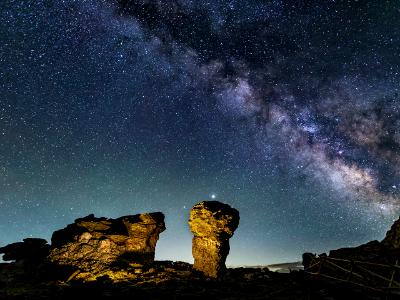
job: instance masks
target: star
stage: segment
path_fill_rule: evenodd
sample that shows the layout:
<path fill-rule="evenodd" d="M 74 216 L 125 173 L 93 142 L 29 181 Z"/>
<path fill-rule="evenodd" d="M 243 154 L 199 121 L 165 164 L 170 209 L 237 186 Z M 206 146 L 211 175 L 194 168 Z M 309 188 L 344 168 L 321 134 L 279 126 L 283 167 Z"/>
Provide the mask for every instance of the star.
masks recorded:
<path fill-rule="evenodd" d="M 0 80 L 0 202 L 2 217 L 0 221 L 1 243 L 10 243 L 31 235 L 50 239 L 53 232 L 77 218 L 93 213 L 97 216 L 113 217 L 159 210 L 166 215 L 167 231 L 161 235 L 164 241 L 157 246 L 156 259 L 191 261 L 190 251 L 183 251 L 192 238 L 187 233 L 187 211 L 195 204 L 205 199 L 223 201 L 239 210 L 241 222 L 236 239 L 236 254 L 231 263 L 253 265 L 301 259 L 301 251 L 326 252 L 329 247 L 345 247 L 370 239 L 380 239 L 400 209 L 400 105 L 399 4 L 376 1 L 313 1 L 313 10 L 301 1 L 239 1 L 223 0 L 207 1 L 171 0 L 171 5 L 160 5 L 160 1 L 93 0 L 85 1 L 64 0 L 60 1 L 29 1 L 29 10 L 25 1 L 1 1 Z M 146 1 L 145 11 L 128 6 Z M 251 253 L 242 250 L 252 243 L 256 245 Z"/>

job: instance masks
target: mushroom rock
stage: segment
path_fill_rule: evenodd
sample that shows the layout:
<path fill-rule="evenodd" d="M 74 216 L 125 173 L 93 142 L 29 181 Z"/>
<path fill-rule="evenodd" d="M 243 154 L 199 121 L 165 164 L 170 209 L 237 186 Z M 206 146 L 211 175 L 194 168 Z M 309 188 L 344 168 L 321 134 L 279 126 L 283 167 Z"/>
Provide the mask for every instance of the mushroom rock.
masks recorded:
<path fill-rule="evenodd" d="M 159 234 L 165 230 L 164 215 L 160 212 L 154 213 L 149 213 L 125 216 L 116 219 L 102 218 L 96 218 L 93 214 L 77 220 L 63 229 L 54 232 L 52 236 L 52 243 L 50 253 L 48 257 L 50 261 L 58 265 L 65 266 L 72 266 L 76 267 L 82 271 L 96 273 L 120 263 L 135 263 L 144 264 L 154 262 L 155 249 Z"/>
<path fill-rule="evenodd" d="M 210 277 L 217 278 L 221 276 L 226 269 L 225 262 L 230 249 L 229 244 L 229 239 L 233 234 L 239 224 L 239 212 L 235 209 L 226 204 L 216 201 L 204 201 L 195 205 L 190 212 L 189 225 L 191 230 L 194 235 L 192 243 L 192 252 L 194 259 L 194 263 L 193 268 L 201 272 Z"/>

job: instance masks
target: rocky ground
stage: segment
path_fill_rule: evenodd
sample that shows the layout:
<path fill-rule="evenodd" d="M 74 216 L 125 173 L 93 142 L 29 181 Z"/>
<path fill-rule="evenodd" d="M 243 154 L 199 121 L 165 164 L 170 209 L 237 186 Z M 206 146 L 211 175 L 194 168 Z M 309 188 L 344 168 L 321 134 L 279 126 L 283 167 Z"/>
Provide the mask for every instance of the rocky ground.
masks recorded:
<path fill-rule="evenodd" d="M 125 216 L 116 219 L 98 218 L 93 215 L 80 218 L 53 234 L 50 244 L 39 238 L 29 238 L 0 248 L 4 260 L 13 262 L 0 265 L 0 299 L 134 299 L 139 298 L 156 299 L 308 299 L 338 300 L 347 299 L 400 299 L 400 219 L 395 222 L 382 241 L 374 241 L 352 248 L 344 248 L 330 251 L 329 255 L 323 254 L 304 253 L 302 263 L 306 271 L 292 268 L 291 264 L 271 266 L 271 270 L 265 267 L 249 268 L 225 268 L 225 261 L 229 248 L 229 239 L 238 225 L 239 216 L 237 211 L 222 203 L 214 201 L 198 203 L 191 212 L 189 224 L 194 236 L 193 249 L 194 265 L 183 262 L 154 261 L 155 246 L 160 233 L 165 230 L 164 215 L 160 212 Z M 292 269 L 287 273 L 271 272 L 283 268 Z M 319 273 L 318 278 L 308 272 Z"/>
<path fill-rule="evenodd" d="M 207 279 L 201 274 L 192 270 L 192 265 L 183 262 L 157 261 L 148 266 L 134 265 L 126 269 L 108 270 L 94 277 L 87 273 L 58 274 L 58 277 L 65 277 L 56 280 L 52 279 L 55 274 L 48 274 L 45 268 L 30 271 L 20 264 L 0 264 L 0 299 L 68 299 L 81 298 L 86 299 L 151 299 L 327 299 L 396 299 L 394 295 L 387 298 L 382 294 L 376 294 L 370 291 L 321 280 L 308 276 L 305 272 L 297 271 L 285 274 L 270 271 L 266 268 L 240 268 L 228 269 L 226 275 L 220 280 Z"/>

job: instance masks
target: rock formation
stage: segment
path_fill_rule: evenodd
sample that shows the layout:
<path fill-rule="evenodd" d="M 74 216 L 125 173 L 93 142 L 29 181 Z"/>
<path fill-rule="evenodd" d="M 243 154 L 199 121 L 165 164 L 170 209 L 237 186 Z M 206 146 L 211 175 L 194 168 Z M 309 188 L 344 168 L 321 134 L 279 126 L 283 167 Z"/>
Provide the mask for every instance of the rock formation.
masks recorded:
<path fill-rule="evenodd" d="M 155 247 L 160 233 L 165 230 L 164 216 L 161 212 L 125 216 L 115 219 L 101 218 L 97 218 L 92 215 L 78 219 L 73 223 L 64 228 L 53 233 L 49 260 L 57 265 L 70 266 L 76 267 L 82 271 L 95 273 L 114 266 L 123 264 L 136 263 L 144 264 L 154 261 Z"/>
<path fill-rule="evenodd" d="M 360 261 L 390 265 L 394 265 L 396 262 L 400 264 L 400 218 L 391 226 L 391 229 L 386 234 L 385 238 L 381 241 L 376 240 L 354 247 L 342 248 L 330 251 L 328 258 L 343 259 L 353 261 Z M 310 253 L 303 253 L 303 266 L 306 268 L 310 267 L 311 261 L 317 262 L 322 257 L 326 256 L 326 254 L 315 255 Z"/>
<path fill-rule="evenodd" d="M 394 222 L 389 231 L 387 232 L 385 237 L 382 242 L 385 246 L 391 248 L 395 249 L 399 249 L 400 247 L 400 217 L 398 220 Z"/>
<path fill-rule="evenodd" d="M 398 259 L 400 262 L 400 219 L 396 220 L 389 231 L 387 231 L 385 238 L 381 242 L 377 241 L 371 241 L 365 244 L 352 248 L 344 248 L 335 250 L 331 250 L 329 254 L 330 257 L 348 259 L 359 260 L 364 261 L 377 262 L 389 264 L 394 264 Z"/>
<path fill-rule="evenodd" d="M 0 254 L 4 254 L 2 259 L 5 261 L 14 261 L 26 264 L 32 264 L 44 260 L 48 254 L 50 246 L 48 244 L 46 240 L 39 238 L 26 238 L 21 242 L 13 243 L 0 248 Z"/>
<path fill-rule="evenodd" d="M 217 278 L 226 270 L 225 262 L 230 249 L 229 246 L 229 240 L 238 226 L 239 222 L 239 212 L 235 209 L 226 204 L 221 203 L 217 201 L 204 201 L 195 205 L 190 212 L 189 224 L 190 228 L 194 235 L 192 243 L 192 252 L 194 259 L 194 263 L 193 268 L 201 272 L 210 277 Z"/>

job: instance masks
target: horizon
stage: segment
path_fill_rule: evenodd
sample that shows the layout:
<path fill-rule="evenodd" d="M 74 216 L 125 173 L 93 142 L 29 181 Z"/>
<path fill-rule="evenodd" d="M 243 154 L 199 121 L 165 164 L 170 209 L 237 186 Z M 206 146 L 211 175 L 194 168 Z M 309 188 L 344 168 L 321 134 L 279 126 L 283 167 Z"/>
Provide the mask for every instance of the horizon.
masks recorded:
<path fill-rule="evenodd" d="M 228 268 L 234 268 L 247 267 L 251 268 L 260 267 L 278 267 L 286 264 L 301 263 L 303 253 L 308 252 L 314 253 L 318 255 L 324 253 L 329 254 L 329 251 L 341 248 L 354 247 L 372 240 L 367 240 L 355 243 L 344 245 L 338 245 L 336 248 L 324 249 L 317 251 L 307 250 L 302 252 L 297 256 L 292 256 L 289 258 L 283 258 L 280 260 L 273 260 L 268 262 L 248 263 L 232 263 L 232 259 L 229 258 L 232 254 L 232 240 L 234 248 L 236 244 L 235 239 L 235 233 L 231 239 L 230 237 L 230 245 L 231 249 L 226 262 Z M 168 241 L 166 241 L 163 237 L 168 229 L 168 224 L 166 224 L 166 231 L 161 233 L 155 250 L 155 261 L 180 261 L 193 264 L 193 258 L 191 253 L 192 241 L 192 235 L 187 224 L 187 232 L 188 234 L 184 240 L 185 249 L 176 256 L 172 255 L 170 256 L 164 254 L 168 251 L 163 252 L 163 248 L 169 247 Z M 44 238 L 51 246 L 51 234 L 49 237 L 28 235 L 28 236 L 23 237 L 19 240 L 11 241 L 6 244 L 20 242 L 25 238 Z M 64 228 L 69 224 L 73 223 L 75 219 L 59 228 L 56 228 L 54 231 Z M 0 259 L 0 263 L 10 263 L 3 260 L 1 255 Z M 379 242 L 383 239 L 385 235 L 381 236 L 383 237 L 377 239 Z M 110 216 L 95 216 L 96 217 L 103 217 L 110 218 Z M 182 253 L 186 253 L 186 257 L 181 257 Z M 7 245 L 5 244 L 0 244 L 0 247 Z M 77 217 L 81 218 L 90 214 Z M 114 216 L 114 218 L 120 217 L 122 216 Z M 146 212 L 137 212 L 140 213 L 148 213 Z M 390 225 L 387 230 L 388 231 L 390 229 Z M 321 248 L 313 248 L 317 250 Z M 234 250 L 233 253 L 237 255 Z M 163 254 L 159 255 L 161 251 Z M 216 198 L 212 198 L 213 201 Z M 160 247 L 160 242 L 161 244 L 161 250 Z"/>

